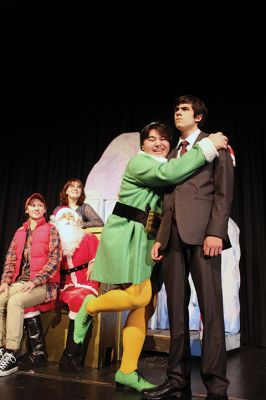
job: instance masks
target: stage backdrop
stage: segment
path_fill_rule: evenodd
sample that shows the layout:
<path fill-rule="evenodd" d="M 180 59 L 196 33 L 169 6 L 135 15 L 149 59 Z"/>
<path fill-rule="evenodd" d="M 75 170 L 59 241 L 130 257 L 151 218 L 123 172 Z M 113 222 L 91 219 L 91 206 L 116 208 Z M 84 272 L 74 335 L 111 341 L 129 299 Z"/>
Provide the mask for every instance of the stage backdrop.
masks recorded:
<path fill-rule="evenodd" d="M 205 81 L 183 77 L 179 79 L 175 76 L 166 76 L 159 81 L 155 75 L 153 84 L 141 86 L 134 81 L 134 75 L 128 76 L 118 88 L 114 79 L 103 74 L 96 79 L 93 74 L 89 78 L 95 85 L 87 88 L 77 74 L 71 82 L 67 79 L 58 84 L 58 78 L 62 72 L 58 70 L 51 81 L 51 74 L 44 73 L 40 77 L 32 76 L 32 68 L 27 75 L 21 76 L 14 73 L 0 94 L 2 102 L 0 125 L 1 133 L 0 162 L 0 183 L 1 191 L 0 214 L 0 242 L 1 270 L 8 245 L 16 229 L 24 219 L 24 201 L 31 193 L 39 191 L 47 198 L 48 216 L 58 204 L 58 195 L 64 183 L 71 177 L 77 176 L 85 183 L 88 175 L 112 140 L 124 132 L 138 132 L 149 122 L 160 119 L 173 124 L 173 101 L 176 96 L 186 93 L 194 93 L 203 98 L 209 110 L 209 114 L 204 130 L 208 132 L 224 131 L 228 136 L 236 155 L 235 181 L 234 198 L 231 216 L 240 229 L 240 242 L 241 252 L 240 269 L 241 339 L 243 344 L 266 346 L 266 271 L 265 267 L 266 253 L 265 205 L 266 201 L 266 122 L 265 118 L 266 100 L 266 84 L 258 79 L 248 84 L 246 78 L 238 84 L 234 81 L 228 84 L 217 78 L 208 89 Z M 39 53 L 41 63 L 45 62 Z"/>
<path fill-rule="evenodd" d="M 111 142 L 104 152 L 102 156 L 92 169 L 87 178 L 85 187 L 86 197 L 86 202 L 93 206 L 105 222 L 111 213 L 118 198 L 118 194 L 123 173 L 127 163 L 131 157 L 137 153 L 140 148 L 139 141 L 139 133 L 133 132 L 121 134 Z M 239 263 L 240 257 L 239 234 L 239 229 L 234 221 L 230 217 L 228 228 L 228 233 L 232 247 L 222 252 L 222 277 L 225 331 L 232 334 L 240 332 L 240 313 L 239 292 L 240 282 Z M 151 319 L 149 325 L 152 329 L 169 329 L 169 324 L 166 300 L 166 295 L 164 285 L 158 296 L 158 301 L 154 316 Z M 199 330 L 201 327 L 200 313 L 195 288 L 190 276 L 191 294 L 189 309 L 191 330 Z"/>

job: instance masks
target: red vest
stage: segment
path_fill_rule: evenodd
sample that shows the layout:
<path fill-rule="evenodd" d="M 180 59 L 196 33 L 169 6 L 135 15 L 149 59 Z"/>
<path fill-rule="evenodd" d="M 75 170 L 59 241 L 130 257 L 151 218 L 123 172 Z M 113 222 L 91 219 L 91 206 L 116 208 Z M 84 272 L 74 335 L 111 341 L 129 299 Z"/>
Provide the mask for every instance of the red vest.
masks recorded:
<path fill-rule="evenodd" d="M 53 226 L 46 222 L 45 218 L 43 217 L 35 228 L 32 233 L 32 244 L 30 254 L 30 279 L 34 278 L 37 273 L 45 266 L 48 260 L 50 232 L 52 227 Z M 26 239 L 26 233 L 29 223 L 28 221 L 23 224 L 23 226 L 16 231 L 14 238 L 15 243 L 16 247 L 16 263 L 14 275 L 12 280 L 14 283 L 19 274 L 22 257 Z M 54 276 L 48 282 L 60 283 L 59 265 L 58 269 Z"/>

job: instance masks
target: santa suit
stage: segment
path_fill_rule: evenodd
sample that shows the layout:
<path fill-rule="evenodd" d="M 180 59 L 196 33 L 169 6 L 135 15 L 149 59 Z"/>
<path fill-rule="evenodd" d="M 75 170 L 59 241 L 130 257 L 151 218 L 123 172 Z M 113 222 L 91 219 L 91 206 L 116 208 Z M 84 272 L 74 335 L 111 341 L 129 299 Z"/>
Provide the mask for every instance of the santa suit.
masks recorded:
<path fill-rule="evenodd" d="M 86 280 L 86 274 L 88 263 L 94 259 L 95 257 L 99 241 L 95 235 L 90 233 L 85 233 L 80 243 L 71 257 L 63 256 L 60 267 L 60 274 L 61 278 L 60 282 L 59 299 L 59 303 L 67 304 L 70 312 L 69 317 L 75 320 L 75 316 L 79 309 L 85 297 L 89 294 L 93 294 L 97 297 L 99 285 L 98 281 Z M 47 312 L 56 309 L 56 299 L 49 302 L 25 309 L 25 312 L 29 318 L 37 312 Z M 86 266 L 83 269 L 71 272 L 71 269 L 82 265 Z M 61 271 L 70 271 L 71 273 L 66 274 Z"/>
<path fill-rule="evenodd" d="M 99 243 L 97 237 L 93 234 L 85 233 L 79 245 L 73 253 L 72 257 L 64 256 L 61 263 L 61 277 L 59 297 L 59 301 L 68 305 L 70 312 L 70 317 L 74 317 L 73 313 L 76 314 L 79 310 L 84 299 L 89 294 L 98 295 L 99 282 L 95 281 L 87 280 L 86 275 L 88 263 L 95 258 L 97 248 Z M 77 267 L 81 269 L 76 270 Z"/>

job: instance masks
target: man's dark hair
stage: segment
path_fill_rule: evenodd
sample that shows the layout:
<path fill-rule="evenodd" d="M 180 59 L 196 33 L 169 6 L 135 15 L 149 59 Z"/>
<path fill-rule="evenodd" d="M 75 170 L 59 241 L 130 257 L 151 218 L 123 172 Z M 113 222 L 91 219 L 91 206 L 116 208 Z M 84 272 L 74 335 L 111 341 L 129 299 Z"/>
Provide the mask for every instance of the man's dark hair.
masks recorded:
<path fill-rule="evenodd" d="M 202 116 L 202 120 L 197 125 L 201 128 L 204 124 L 205 120 L 207 119 L 208 113 L 207 109 L 204 103 L 201 99 L 194 95 L 183 95 L 176 98 L 175 103 L 175 108 L 181 104 L 191 104 L 192 108 L 194 112 L 194 117 L 198 116 L 200 113 Z"/>

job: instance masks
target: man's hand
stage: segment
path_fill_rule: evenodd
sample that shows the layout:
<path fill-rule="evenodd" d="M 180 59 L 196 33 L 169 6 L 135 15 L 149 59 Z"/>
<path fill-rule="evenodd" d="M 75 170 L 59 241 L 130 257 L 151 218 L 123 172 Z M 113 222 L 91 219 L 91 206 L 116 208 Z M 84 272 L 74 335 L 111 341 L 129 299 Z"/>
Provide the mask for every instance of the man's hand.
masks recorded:
<path fill-rule="evenodd" d="M 8 290 L 9 286 L 6 282 L 3 282 L 0 286 L 0 293 L 4 293 L 3 292 L 7 295 L 8 294 Z"/>
<path fill-rule="evenodd" d="M 86 277 L 87 281 L 89 281 L 91 272 L 93 268 L 94 263 L 92 262 L 88 264 L 88 267 L 86 273 Z"/>
<path fill-rule="evenodd" d="M 208 137 L 212 142 L 214 146 L 215 146 L 217 150 L 222 149 L 227 149 L 228 142 L 228 138 L 221 132 L 218 132 L 214 134 L 210 134 Z"/>
<path fill-rule="evenodd" d="M 221 255 L 223 242 L 221 238 L 213 236 L 207 236 L 204 241 L 203 247 L 203 251 L 205 256 L 213 257 L 219 255 L 220 253 Z"/>
<path fill-rule="evenodd" d="M 29 281 L 25 284 L 24 284 L 21 290 L 21 292 L 29 292 L 27 293 L 31 292 L 31 291 L 35 286 L 35 284 L 31 281 Z"/>
<path fill-rule="evenodd" d="M 152 248 L 151 252 L 151 256 L 153 261 L 158 262 L 162 260 L 163 256 L 161 254 L 160 256 L 161 243 L 159 242 L 155 242 Z"/>

